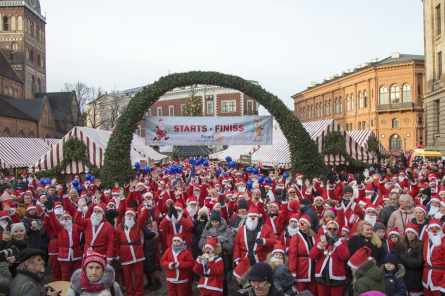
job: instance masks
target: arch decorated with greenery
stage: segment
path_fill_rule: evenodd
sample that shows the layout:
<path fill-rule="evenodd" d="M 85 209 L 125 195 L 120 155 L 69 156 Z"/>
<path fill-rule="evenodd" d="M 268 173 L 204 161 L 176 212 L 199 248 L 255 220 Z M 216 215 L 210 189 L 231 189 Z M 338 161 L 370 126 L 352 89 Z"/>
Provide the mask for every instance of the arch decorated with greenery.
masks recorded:
<path fill-rule="evenodd" d="M 279 98 L 261 87 L 239 77 L 215 72 L 191 71 L 193 72 L 171 74 L 161 78 L 152 84 L 145 87 L 132 98 L 119 119 L 113 133 L 110 137 L 104 157 L 104 164 L 101 174 L 101 180 L 107 186 L 113 187 L 116 181 L 122 184 L 123 180 L 134 178 L 134 173 L 130 159 L 130 149 L 133 135 L 138 123 L 148 109 L 165 93 L 175 88 L 198 84 L 212 85 L 234 89 L 244 93 L 253 98 L 260 104 L 266 108 L 279 124 L 288 142 L 291 155 L 291 164 L 293 173 L 301 173 L 309 178 L 327 170 L 322 154 L 319 153 L 316 145 L 297 117 L 293 113 Z"/>

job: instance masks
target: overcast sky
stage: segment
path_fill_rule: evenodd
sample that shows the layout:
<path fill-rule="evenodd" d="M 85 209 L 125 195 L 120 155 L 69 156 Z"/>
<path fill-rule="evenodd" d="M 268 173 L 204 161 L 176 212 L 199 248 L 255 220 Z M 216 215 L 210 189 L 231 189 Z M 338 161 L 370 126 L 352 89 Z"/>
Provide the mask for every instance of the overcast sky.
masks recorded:
<path fill-rule="evenodd" d="M 293 101 L 290 96 L 305 89 L 313 81 L 318 81 L 375 58 L 383 59 L 395 52 L 414 54 L 424 54 L 422 1 L 418 0 L 322 0 L 314 1 L 292 0 L 235 0 L 206 1 L 188 0 L 129 0 L 79 0 L 73 1 L 41 0 L 42 14 L 47 16 L 46 36 L 47 46 L 47 92 L 60 91 L 64 83 L 80 81 L 90 86 L 101 87 L 107 90 L 121 90 L 149 84 L 170 72 L 185 72 L 193 70 L 214 71 L 237 75 L 245 79 L 256 80 L 266 89 L 276 95 L 293 111 Z"/>

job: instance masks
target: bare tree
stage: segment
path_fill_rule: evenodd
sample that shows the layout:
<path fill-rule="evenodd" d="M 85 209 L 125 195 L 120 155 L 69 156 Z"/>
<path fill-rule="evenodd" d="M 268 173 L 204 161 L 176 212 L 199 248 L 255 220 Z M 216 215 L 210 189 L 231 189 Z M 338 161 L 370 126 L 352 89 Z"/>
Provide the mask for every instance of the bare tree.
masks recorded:
<path fill-rule="evenodd" d="M 107 124 L 110 130 L 114 125 L 116 125 L 118 119 L 120 115 L 123 111 L 124 109 L 124 105 L 122 101 L 122 98 L 114 96 L 112 96 L 111 99 L 107 100 L 107 106 L 108 104 L 107 113 Z"/>

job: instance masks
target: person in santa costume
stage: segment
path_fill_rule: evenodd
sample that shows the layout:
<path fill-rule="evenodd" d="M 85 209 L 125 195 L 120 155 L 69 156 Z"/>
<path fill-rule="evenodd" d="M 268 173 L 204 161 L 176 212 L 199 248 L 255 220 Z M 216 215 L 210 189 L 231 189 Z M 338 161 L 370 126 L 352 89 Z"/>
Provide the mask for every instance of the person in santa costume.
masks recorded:
<path fill-rule="evenodd" d="M 190 275 L 194 264 L 192 253 L 187 248 L 183 234 L 178 233 L 173 236 L 171 246 L 166 251 L 161 259 L 161 264 L 166 271 L 167 288 L 168 296 L 193 295 L 191 284 L 191 279 Z"/>
<path fill-rule="evenodd" d="M 84 235 L 85 233 L 85 251 L 90 248 L 95 252 L 106 256 L 109 265 L 113 259 L 114 255 L 114 227 L 105 219 L 104 215 L 106 208 L 104 204 L 98 204 L 93 207 L 93 212 L 90 218 L 81 218 L 81 215 L 75 215 L 74 222 L 79 225 L 85 228 Z M 79 208 L 81 205 L 85 207 L 85 200 L 81 200 L 79 203 Z"/>
<path fill-rule="evenodd" d="M 222 252 L 222 248 L 220 243 L 216 237 L 207 240 L 203 248 L 203 255 L 197 257 L 193 270 L 195 274 L 201 275 L 198 286 L 201 296 L 223 296 L 223 282 L 222 277 L 224 270 L 224 265 L 223 260 L 220 256 Z"/>
<path fill-rule="evenodd" d="M 438 219 L 434 219 L 429 222 L 427 229 L 428 235 L 424 242 L 423 255 L 425 262 L 425 267 L 423 272 L 422 281 L 424 295 L 428 296 L 432 295 L 437 296 L 441 295 L 441 292 L 445 292 L 445 285 L 443 279 L 445 275 L 445 240 L 441 224 Z"/>
<path fill-rule="evenodd" d="M 145 258 L 141 241 L 141 231 L 150 214 L 150 209 L 146 206 L 141 209 L 141 213 L 136 222 L 136 211 L 132 208 L 127 208 L 125 212 L 125 216 L 121 223 L 117 229 L 118 238 L 120 242 L 119 256 L 123 271 L 125 274 L 125 284 L 127 295 L 133 295 L 142 296 L 144 292 L 143 283 L 144 268 L 143 263 Z M 133 286 L 133 274 L 135 279 L 135 286 Z M 146 197 L 146 205 L 148 202 L 149 197 Z"/>
<path fill-rule="evenodd" d="M 269 204 L 268 214 L 264 216 L 265 220 L 265 223 L 272 227 L 273 231 L 274 231 L 275 235 L 279 237 L 283 231 L 284 227 L 289 223 L 288 209 L 286 200 L 282 200 L 281 206 L 278 202 L 274 201 Z"/>
<path fill-rule="evenodd" d="M 299 227 L 299 220 L 300 216 L 298 214 L 294 214 L 289 218 L 289 223 L 284 229 L 280 236 L 279 241 L 288 248 L 290 245 L 291 240 L 294 235 L 298 233 Z"/>
<path fill-rule="evenodd" d="M 309 254 L 311 260 L 316 261 L 315 272 L 315 279 L 318 285 L 317 289 L 318 295 L 328 295 L 341 296 L 343 288 L 346 282 L 346 273 L 344 261 L 349 260 L 349 251 L 346 241 L 339 238 L 337 234 L 339 230 L 339 224 L 335 221 L 326 221 L 326 229 L 328 230 L 325 235 L 325 239 L 321 237 L 315 240 L 315 245 L 311 250 Z"/>
<path fill-rule="evenodd" d="M 318 238 L 318 235 L 310 228 L 311 222 L 309 216 L 303 215 L 299 220 L 299 230 L 291 239 L 288 252 L 289 254 L 289 268 L 295 280 L 298 291 L 309 290 L 313 295 L 317 295 L 317 284 L 315 278 L 315 270 L 313 267 L 316 263 L 309 256 L 311 249 L 315 247 L 315 242 Z"/>
<path fill-rule="evenodd" d="M 257 262 L 261 262 L 265 261 L 267 254 L 271 252 L 276 242 L 276 237 L 271 227 L 264 223 L 264 221 L 260 216 L 258 209 L 254 204 L 249 209 L 248 216 L 244 225 L 239 230 L 235 238 L 233 257 L 234 261 L 237 266 L 234 270 L 234 275 L 238 278 L 242 277 L 249 267 L 254 265 Z"/>
<path fill-rule="evenodd" d="M 60 281 L 62 276 L 60 263 L 58 259 L 58 252 L 59 248 L 58 243 L 58 236 L 57 231 L 53 228 L 51 220 L 49 217 L 48 213 L 45 212 L 43 223 L 48 234 L 50 240 L 48 246 L 48 255 L 50 260 L 51 266 L 51 272 L 53 281 Z M 61 222 L 62 218 L 63 211 L 60 209 L 54 209 L 54 213 L 59 223 Z M 0 225 L 1 227 L 2 216 L 2 212 L 0 212 Z"/>
<path fill-rule="evenodd" d="M 187 246 L 189 246 L 191 241 L 192 237 L 191 231 L 193 227 L 193 223 L 187 216 L 187 214 L 185 214 L 181 203 L 177 202 L 172 206 L 170 207 L 168 215 L 162 220 L 159 227 L 163 232 L 166 237 L 167 245 L 169 247 L 171 247 L 171 243 L 174 235 L 180 233 L 184 235 L 185 241 Z"/>
<path fill-rule="evenodd" d="M 427 235 L 427 226 L 430 220 L 427 215 L 426 207 L 423 205 L 416 205 L 414 213 L 416 217 L 412 219 L 411 222 L 419 227 L 419 238 L 422 242 L 423 241 Z"/>
<path fill-rule="evenodd" d="M 51 222 L 52 229 L 56 232 L 58 245 L 57 258 L 59 262 L 61 271 L 61 281 L 69 281 L 74 271 L 81 267 L 82 251 L 80 244 L 80 233 L 84 231 L 84 228 L 76 224 L 73 224 L 73 217 L 67 212 L 63 213 L 60 222 L 56 215 L 56 210 L 53 209 L 52 201 L 48 200 L 45 204 L 46 212 Z"/>

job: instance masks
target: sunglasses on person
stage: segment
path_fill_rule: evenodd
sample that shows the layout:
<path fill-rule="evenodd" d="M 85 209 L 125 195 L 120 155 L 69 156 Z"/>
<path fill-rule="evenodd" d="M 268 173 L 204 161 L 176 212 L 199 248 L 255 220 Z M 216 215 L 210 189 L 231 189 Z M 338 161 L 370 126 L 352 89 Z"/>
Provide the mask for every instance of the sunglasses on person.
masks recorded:
<path fill-rule="evenodd" d="M 327 230 L 332 231 L 336 231 L 339 229 L 335 228 L 327 228 Z"/>

